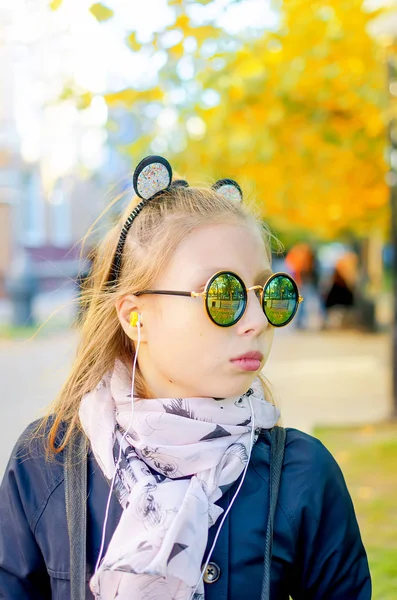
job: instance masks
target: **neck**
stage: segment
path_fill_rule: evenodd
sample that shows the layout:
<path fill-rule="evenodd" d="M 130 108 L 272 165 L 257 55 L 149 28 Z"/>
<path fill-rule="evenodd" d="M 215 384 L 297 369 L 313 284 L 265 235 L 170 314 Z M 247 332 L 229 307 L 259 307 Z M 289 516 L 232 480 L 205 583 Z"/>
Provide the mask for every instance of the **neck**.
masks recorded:
<path fill-rule="evenodd" d="M 187 385 L 178 380 L 173 382 L 160 371 L 156 369 L 156 374 L 147 362 L 139 357 L 137 367 L 137 373 L 139 369 L 140 378 L 142 381 L 142 387 L 145 393 L 144 396 L 147 398 L 180 398 L 197 397 L 201 395 Z"/>

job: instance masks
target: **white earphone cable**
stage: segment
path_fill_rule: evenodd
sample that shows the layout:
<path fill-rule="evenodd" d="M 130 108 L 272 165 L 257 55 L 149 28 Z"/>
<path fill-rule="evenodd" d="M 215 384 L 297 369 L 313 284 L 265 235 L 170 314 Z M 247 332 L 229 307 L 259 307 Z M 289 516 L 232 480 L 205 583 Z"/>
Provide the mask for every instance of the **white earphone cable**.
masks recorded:
<path fill-rule="evenodd" d="M 111 499 L 118 467 L 121 459 L 122 447 L 124 441 L 133 422 L 134 404 L 134 387 L 136 367 L 137 360 L 140 344 L 140 316 L 138 313 L 138 322 L 137 326 L 138 338 L 137 345 L 133 361 L 132 380 L 131 387 L 131 419 L 122 437 L 119 447 L 119 452 L 111 482 L 105 513 L 103 528 L 102 533 L 101 544 L 98 557 L 95 568 L 95 574 L 99 567 L 103 552 L 105 540 L 106 530 L 109 513 Z"/>
<path fill-rule="evenodd" d="M 192 599 L 204 575 L 206 569 L 210 561 L 212 553 L 214 549 L 220 533 L 222 527 L 227 517 L 238 494 L 242 486 L 244 481 L 251 456 L 253 446 L 253 442 L 255 430 L 254 413 L 251 400 L 248 396 L 252 419 L 252 425 L 250 443 L 250 447 L 248 459 L 243 472 L 243 475 L 235 493 L 228 507 L 223 516 L 215 536 L 213 543 L 211 547 L 204 565 L 202 569 L 200 577 L 191 595 Z"/>

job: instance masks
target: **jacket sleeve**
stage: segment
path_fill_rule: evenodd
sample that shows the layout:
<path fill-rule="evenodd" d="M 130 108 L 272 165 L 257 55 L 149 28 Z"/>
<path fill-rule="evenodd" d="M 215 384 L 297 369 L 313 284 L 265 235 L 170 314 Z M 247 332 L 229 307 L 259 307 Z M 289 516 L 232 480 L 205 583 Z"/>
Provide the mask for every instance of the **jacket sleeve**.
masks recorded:
<path fill-rule="evenodd" d="M 293 600 L 371 600 L 371 581 L 366 553 L 362 541 L 352 502 L 341 471 L 333 457 L 319 441 L 312 438 L 313 442 L 311 449 L 307 451 L 306 464 L 297 495 L 300 507 L 298 516 L 297 531 L 296 564 L 290 593 Z"/>
<path fill-rule="evenodd" d="M 50 581 L 40 549 L 37 544 L 27 514 L 35 494 L 32 488 L 29 473 L 29 458 L 24 457 L 17 445 L 8 464 L 0 489 L 0 598 L 7 600 L 18 600 L 23 599 L 42 600 L 51 598 Z"/>

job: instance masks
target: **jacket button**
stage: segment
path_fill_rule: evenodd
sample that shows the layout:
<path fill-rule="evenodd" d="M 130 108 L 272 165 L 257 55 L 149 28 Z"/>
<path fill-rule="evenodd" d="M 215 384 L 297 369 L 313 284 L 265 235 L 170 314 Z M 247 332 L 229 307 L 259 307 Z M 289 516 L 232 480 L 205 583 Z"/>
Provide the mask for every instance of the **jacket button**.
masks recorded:
<path fill-rule="evenodd" d="M 214 562 L 210 562 L 207 566 L 203 576 L 204 583 L 211 584 L 215 582 L 219 579 L 221 571 L 220 572 L 220 567 L 215 563 Z"/>

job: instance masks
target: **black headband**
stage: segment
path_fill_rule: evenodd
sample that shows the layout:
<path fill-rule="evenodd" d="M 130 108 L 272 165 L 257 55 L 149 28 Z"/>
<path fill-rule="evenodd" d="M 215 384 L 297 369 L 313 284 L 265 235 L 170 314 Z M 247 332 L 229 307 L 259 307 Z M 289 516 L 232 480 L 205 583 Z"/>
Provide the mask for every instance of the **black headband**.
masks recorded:
<path fill-rule="evenodd" d="M 108 285 L 114 285 L 119 277 L 124 246 L 129 231 L 135 219 L 149 202 L 163 193 L 177 187 L 189 187 L 189 184 L 184 180 L 177 180 L 172 183 L 172 169 L 169 163 L 165 158 L 158 156 L 148 156 L 141 161 L 136 168 L 133 177 L 133 186 L 136 193 L 141 199 L 141 202 L 133 209 L 122 228 L 113 260 L 108 279 Z M 240 186 L 234 181 L 230 179 L 221 179 L 215 183 L 212 187 L 215 191 L 230 200 L 242 202 L 243 198 L 242 192 Z"/>

